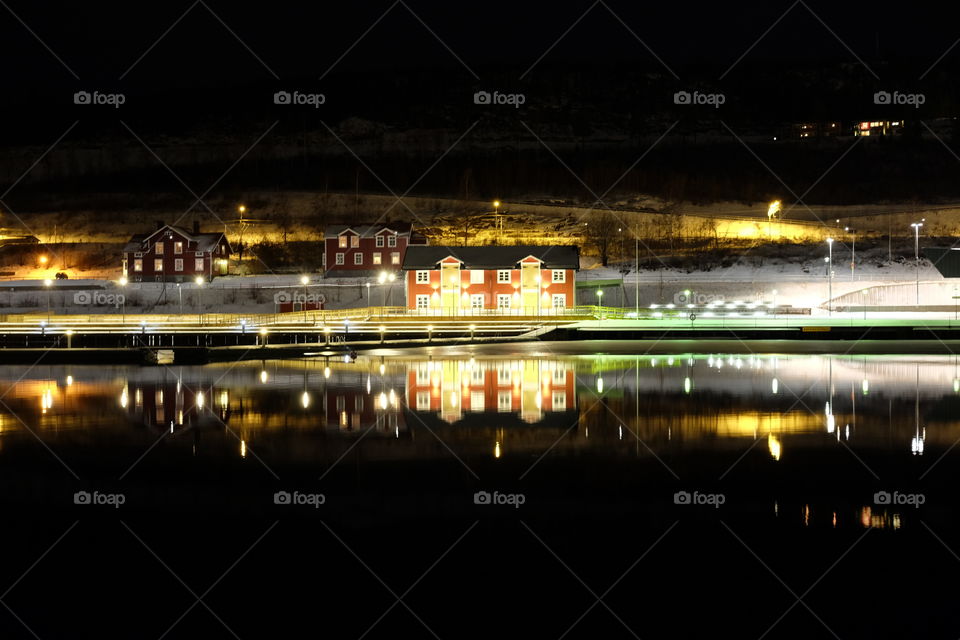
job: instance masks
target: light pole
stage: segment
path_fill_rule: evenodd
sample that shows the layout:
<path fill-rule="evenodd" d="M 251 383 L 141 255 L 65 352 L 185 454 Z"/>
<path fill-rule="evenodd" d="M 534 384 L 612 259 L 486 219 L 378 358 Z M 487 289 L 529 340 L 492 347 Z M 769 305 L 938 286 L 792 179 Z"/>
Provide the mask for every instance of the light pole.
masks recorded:
<path fill-rule="evenodd" d="M 202 306 L 202 292 L 203 278 L 198 275 L 195 279 L 195 283 L 198 289 L 198 323 L 202 326 L 202 315 L 203 311 Z"/>
<path fill-rule="evenodd" d="M 372 307 L 372 303 L 370 299 L 370 282 L 366 282 L 367 301 L 367 305 L 368 307 Z"/>
<path fill-rule="evenodd" d="M 829 255 L 827 260 L 828 276 L 828 315 L 832 315 L 832 275 L 833 271 L 832 266 L 832 246 L 834 239 L 828 236 L 827 240 L 829 251 Z"/>
<path fill-rule="evenodd" d="M 868 288 L 863 290 L 863 296 L 864 294 L 863 303 L 863 317 L 865 321 L 867 318 L 867 297 L 871 289 Z"/>
<path fill-rule="evenodd" d="M 392 273 L 388 274 L 384 271 L 379 274 L 378 281 L 382 288 L 382 293 L 381 316 L 383 315 L 383 311 L 385 307 L 386 291 L 386 284 L 388 281 L 392 283 L 396 279 L 396 275 Z"/>
<path fill-rule="evenodd" d="M 47 320 L 49 323 L 51 314 L 50 293 L 50 288 L 52 285 L 52 281 L 49 279 L 44 279 L 44 287 L 46 288 L 47 296 Z"/>
<path fill-rule="evenodd" d="M 121 292 L 121 298 L 122 320 L 122 324 L 125 324 L 125 295 Z M 119 281 L 121 289 L 125 291 L 125 287 L 128 281 L 126 277 L 122 276 Z"/>
<path fill-rule="evenodd" d="M 915 258 L 916 280 L 916 306 L 919 306 L 919 230 L 923 225 L 924 218 L 920 223 L 910 223 L 915 232 Z"/>
<path fill-rule="evenodd" d="M 777 315 L 777 304 L 776 297 L 778 292 L 776 289 L 772 290 L 773 300 L 773 305 L 774 319 L 776 319 Z"/>
<path fill-rule="evenodd" d="M 495 224 L 497 229 L 497 233 L 498 241 L 502 243 L 502 222 L 500 218 L 499 212 L 499 208 L 502 203 L 498 200 L 494 200 L 492 204 L 495 208 Z"/>
<path fill-rule="evenodd" d="M 855 280 L 855 242 L 856 238 L 855 234 L 855 230 L 849 227 L 845 227 L 845 231 L 847 231 L 851 236 L 852 246 L 851 269 L 851 280 Z"/>
<path fill-rule="evenodd" d="M 303 299 L 302 306 L 304 321 L 306 324 L 307 320 L 307 286 L 309 282 L 309 276 L 303 275 L 300 280 L 303 287 Z"/>
<path fill-rule="evenodd" d="M 598 289 L 597 292 L 599 310 L 598 319 L 598 328 L 602 321 L 602 297 L 603 293 L 602 289 Z"/>

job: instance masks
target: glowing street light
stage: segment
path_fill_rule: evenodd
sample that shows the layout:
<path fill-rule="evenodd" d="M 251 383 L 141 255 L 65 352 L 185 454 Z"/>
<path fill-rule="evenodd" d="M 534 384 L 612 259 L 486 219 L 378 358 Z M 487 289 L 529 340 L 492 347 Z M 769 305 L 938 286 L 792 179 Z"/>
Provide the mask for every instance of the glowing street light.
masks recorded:
<path fill-rule="evenodd" d="M 301 275 L 300 281 L 303 287 L 303 299 L 302 306 L 304 321 L 305 323 L 307 320 L 307 286 L 310 280 L 307 275 Z"/>
<path fill-rule="evenodd" d="M 828 314 L 832 316 L 832 271 L 833 273 L 832 264 L 832 245 L 834 240 L 831 236 L 826 239 L 829 249 L 829 255 L 827 259 L 828 275 Z"/>
<path fill-rule="evenodd" d="M 916 305 L 919 306 L 919 229 L 923 226 L 924 218 L 918 223 L 910 223 L 915 232 L 915 256 L 916 278 Z"/>
<path fill-rule="evenodd" d="M 599 310 L 598 319 L 598 328 L 602 319 L 602 309 L 603 311 L 602 302 L 602 297 L 603 293 L 602 289 L 598 289 L 597 292 Z"/>

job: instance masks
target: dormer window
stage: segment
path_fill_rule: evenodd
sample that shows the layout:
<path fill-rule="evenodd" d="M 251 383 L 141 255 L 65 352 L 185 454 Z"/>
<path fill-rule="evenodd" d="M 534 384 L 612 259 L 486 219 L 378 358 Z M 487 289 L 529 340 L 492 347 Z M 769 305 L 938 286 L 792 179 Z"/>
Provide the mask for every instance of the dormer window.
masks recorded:
<path fill-rule="evenodd" d="M 348 240 L 347 236 L 340 236 L 338 239 L 338 244 L 339 248 L 347 248 L 348 246 Z"/>

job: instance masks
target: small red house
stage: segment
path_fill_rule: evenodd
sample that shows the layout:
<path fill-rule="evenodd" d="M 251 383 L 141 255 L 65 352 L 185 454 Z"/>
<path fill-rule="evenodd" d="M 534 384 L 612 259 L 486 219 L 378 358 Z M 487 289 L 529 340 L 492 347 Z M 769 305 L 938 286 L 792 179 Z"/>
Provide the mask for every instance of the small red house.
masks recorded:
<path fill-rule="evenodd" d="M 122 262 L 123 275 L 133 282 L 161 281 L 174 282 L 192 281 L 198 276 L 207 281 L 218 275 L 227 275 L 231 248 L 223 232 L 200 233 L 198 223 L 194 222 L 193 231 L 189 232 L 182 228 L 158 222 L 156 230 L 148 234 L 134 234 L 124 247 Z"/>
<path fill-rule="evenodd" d="M 579 248 L 574 246 L 489 246 L 467 247 L 433 246 L 410 246 L 407 251 L 403 266 L 407 308 L 444 315 L 468 315 L 488 310 L 519 315 L 538 315 L 554 313 L 575 306 L 575 277 L 579 267 Z"/>
<path fill-rule="evenodd" d="M 367 277 L 375 275 L 381 271 L 399 271 L 402 264 L 407 247 L 411 245 L 427 245 L 427 238 L 413 231 L 411 223 L 383 223 L 366 225 L 334 225 L 327 228 L 325 234 L 323 259 L 322 263 L 327 276 Z"/>

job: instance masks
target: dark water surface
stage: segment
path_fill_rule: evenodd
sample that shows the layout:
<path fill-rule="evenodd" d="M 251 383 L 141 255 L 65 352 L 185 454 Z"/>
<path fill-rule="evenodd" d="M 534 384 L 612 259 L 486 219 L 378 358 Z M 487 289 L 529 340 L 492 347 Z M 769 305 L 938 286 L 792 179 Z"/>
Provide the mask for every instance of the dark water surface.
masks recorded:
<path fill-rule="evenodd" d="M 47 366 L 0 368 L 0 498 L 3 504 L 0 638 L 443 638 L 778 638 L 960 638 L 956 577 L 960 571 L 957 482 L 960 457 L 960 365 L 954 356 L 597 355 L 497 348 L 450 355 L 445 352 L 361 356 L 356 362 L 318 359 L 185 367 Z"/>

